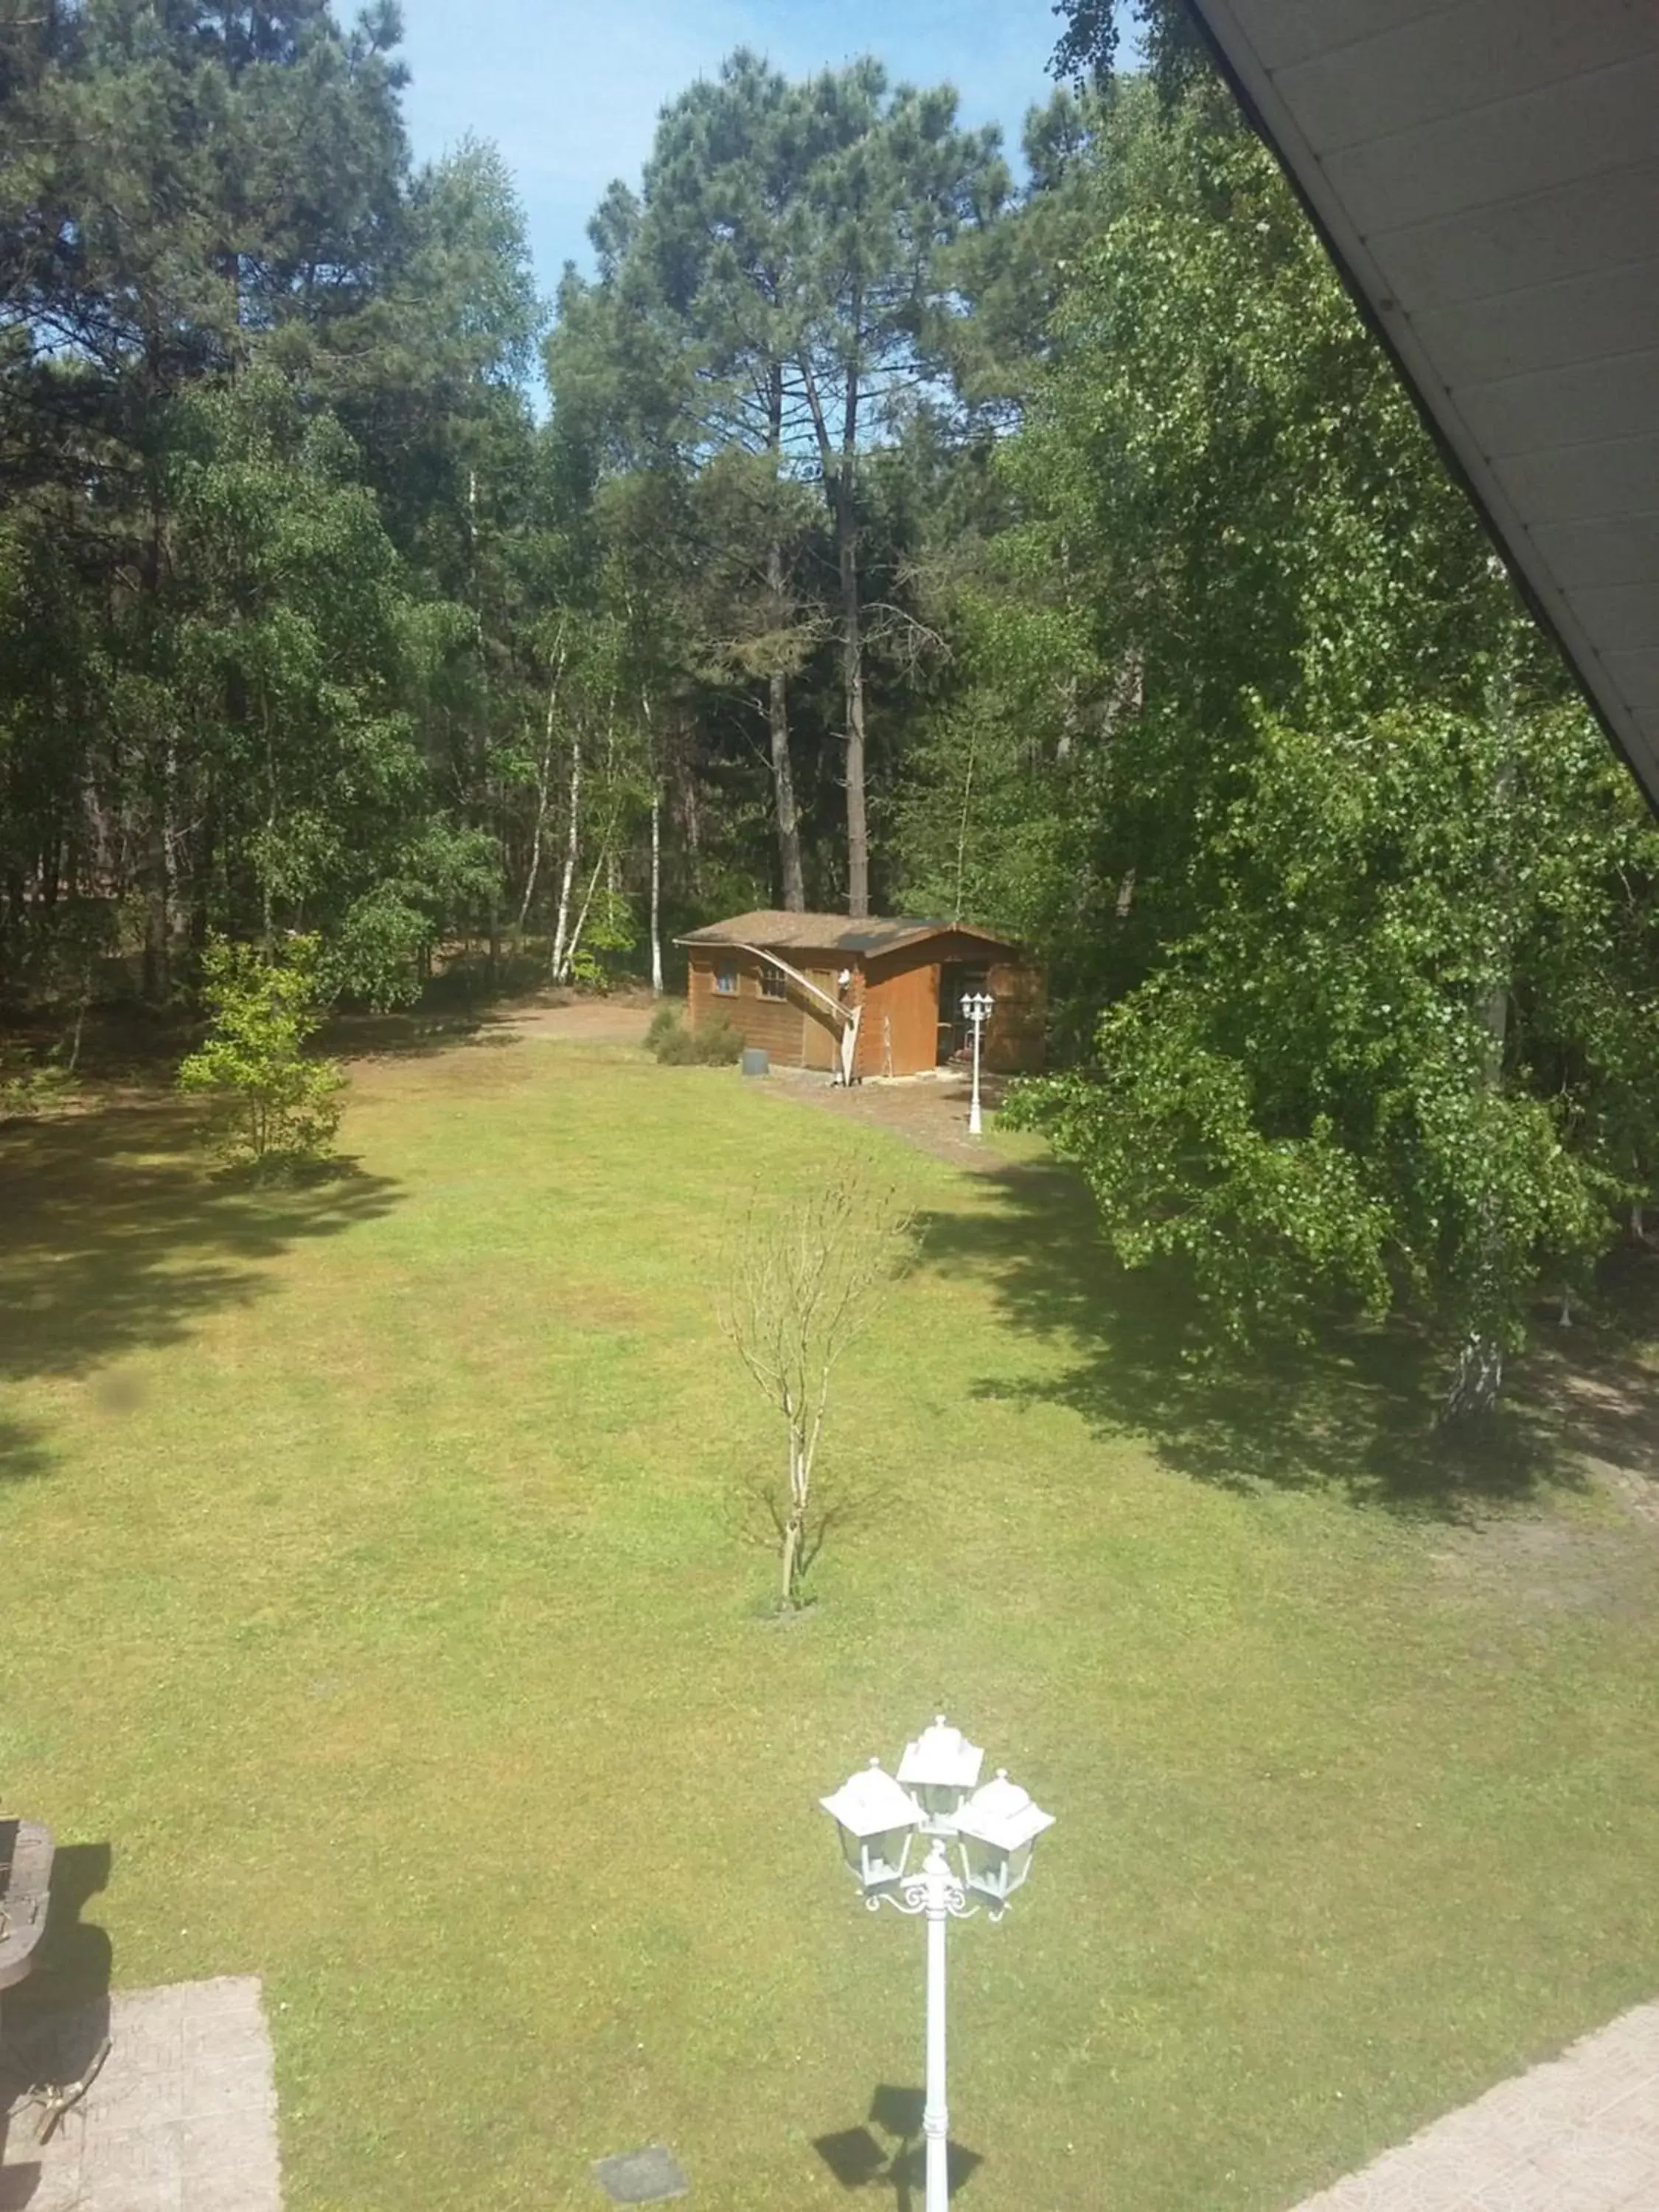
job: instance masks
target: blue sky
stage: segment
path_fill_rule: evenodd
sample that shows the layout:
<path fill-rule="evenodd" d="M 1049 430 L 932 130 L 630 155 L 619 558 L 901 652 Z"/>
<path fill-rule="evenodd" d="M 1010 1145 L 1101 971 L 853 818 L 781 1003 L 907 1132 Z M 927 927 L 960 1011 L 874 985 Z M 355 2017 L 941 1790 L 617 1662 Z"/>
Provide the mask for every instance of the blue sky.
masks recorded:
<path fill-rule="evenodd" d="M 751 45 L 792 76 L 875 52 L 896 78 L 957 85 L 964 122 L 999 121 L 1014 154 L 1025 108 L 1052 88 L 1044 70 L 1059 28 L 1049 0 L 404 0 L 406 60 L 413 74 L 405 107 L 416 159 L 435 158 L 468 133 L 495 141 L 514 172 L 526 210 L 540 287 L 550 295 L 566 258 L 591 265 L 584 228 L 606 184 L 616 175 L 636 183 L 661 106 L 738 45 Z"/>

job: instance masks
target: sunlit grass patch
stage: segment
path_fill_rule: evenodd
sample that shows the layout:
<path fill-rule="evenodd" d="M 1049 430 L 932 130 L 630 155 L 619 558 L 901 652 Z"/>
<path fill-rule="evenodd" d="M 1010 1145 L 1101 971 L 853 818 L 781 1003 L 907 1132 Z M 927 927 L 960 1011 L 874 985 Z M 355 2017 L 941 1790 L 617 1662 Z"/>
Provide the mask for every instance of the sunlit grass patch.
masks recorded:
<path fill-rule="evenodd" d="M 172 1107 L 10 1131 L 3 1138 L 6 1474 L 0 1478 L 0 1786 L 68 1840 L 110 1844 L 112 1880 L 85 1916 L 110 1931 L 119 1984 L 252 1971 L 264 1976 L 278 2055 L 287 2190 L 296 2212 L 590 2204 L 589 2160 L 653 2139 L 672 2144 L 707 2207 L 830 2206 L 845 2199 L 812 2140 L 865 2124 L 875 2090 L 921 2078 L 919 1935 L 858 1911 L 816 1797 L 944 1708 L 1059 1815 L 1015 1913 L 953 1934 L 953 2133 L 981 2157 L 963 2198 L 981 2210 L 1278 2207 L 1659 1983 L 1653 1536 L 1631 1522 L 1614 1580 L 1516 1573 L 1431 1512 L 1394 1513 L 1285 1425 L 1283 1487 L 1262 1407 L 1233 1401 L 1242 1483 L 1228 1484 L 1220 1400 L 1195 1431 L 1176 1356 L 1089 1259 L 1087 1206 L 1053 1180 L 974 1177 L 720 1070 L 659 1068 L 631 1052 L 526 1043 L 361 1066 L 342 1137 L 356 1170 L 325 1188 L 246 1194 L 214 1184 Z M 782 1189 L 828 1153 L 876 1146 L 925 1216 L 923 1258 L 843 1372 L 822 1468 L 850 1506 L 817 1569 L 817 1609 L 787 1632 L 762 1621 L 772 1560 L 744 1540 L 744 1495 L 781 1449 L 714 1324 L 713 1284 L 732 1215 L 753 1185 Z M 1572 1543 L 1601 1509 L 1545 1490 L 1528 1505 Z"/>

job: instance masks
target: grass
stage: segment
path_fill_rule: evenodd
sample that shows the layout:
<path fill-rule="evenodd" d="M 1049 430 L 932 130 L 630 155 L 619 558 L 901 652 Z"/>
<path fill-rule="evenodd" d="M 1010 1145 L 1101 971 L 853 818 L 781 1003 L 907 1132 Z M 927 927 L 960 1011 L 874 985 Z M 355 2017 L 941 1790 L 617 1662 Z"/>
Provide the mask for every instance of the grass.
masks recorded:
<path fill-rule="evenodd" d="M 1076 1188 L 1040 1163 L 975 1178 L 717 1070 L 661 1070 L 634 1053 L 539 1042 L 385 1058 L 359 1068 L 345 1133 L 356 1172 L 288 1194 L 228 1188 L 203 1173 L 181 1110 L 161 1103 L 0 1133 L 6 1333 L 0 1343 L 0 1775 L 6 1799 L 50 1820 L 96 1893 L 58 1954 L 62 1988 L 111 1950 L 116 1984 L 257 1972 L 274 2027 L 291 2212 L 430 2212 L 595 2204 L 589 2160 L 656 2138 L 674 2145 L 710 2210 L 844 2204 L 832 2166 L 920 2080 L 921 1945 L 915 1925 L 858 1911 L 816 1797 L 944 1708 L 1059 1815 L 1015 1914 L 953 1933 L 952 2131 L 979 2159 L 962 2200 L 980 2212 L 1267 2212 L 1297 2198 L 1659 1984 L 1655 1530 L 1576 1474 L 1541 1399 L 1478 1467 L 1435 1459 L 1403 1373 L 1334 1351 L 1296 1370 L 1205 1381 L 1182 1366 L 1178 1323 L 1099 1265 Z M 745 1496 L 779 1446 L 712 1325 L 708 1287 L 732 1200 L 852 1142 L 885 1144 L 928 1217 L 925 1261 L 846 1371 L 824 1462 L 848 1510 L 820 1563 L 817 1612 L 788 1629 L 765 1621 L 770 1560 L 747 1543 Z"/>

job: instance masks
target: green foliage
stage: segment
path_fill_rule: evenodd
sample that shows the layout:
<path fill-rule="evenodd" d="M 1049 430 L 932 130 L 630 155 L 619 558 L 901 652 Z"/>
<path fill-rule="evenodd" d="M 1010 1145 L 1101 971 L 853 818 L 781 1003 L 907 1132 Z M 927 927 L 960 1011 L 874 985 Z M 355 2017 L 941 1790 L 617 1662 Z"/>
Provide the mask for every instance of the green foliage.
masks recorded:
<path fill-rule="evenodd" d="M 1056 0 L 1054 12 L 1065 23 L 1051 65 L 1056 73 L 1103 89 L 1114 82 L 1126 21 L 1133 21 L 1142 68 L 1166 99 L 1174 99 L 1211 77 L 1211 67 L 1201 34 L 1191 9 L 1181 0 Z"/>
<path fill-rule="evenodd" d="M 204 955 L 203 998 L 212 1019 L 209 1035 L 179 1068 L 178 1086 L 187 1094 L 204 1094 L 215 1103 L 213 1125 L 222 1154 L 228 1163 L 281 1171 L 327 1158 L 343 1109 L 343 1074 L 336 1062 L 307 1055 L 304 1047 L 323 1020 L 320 974 L 323 951 L 318 939 L 301 936 L 287 940 L 278 958 L 265 960 L 256 947 L 214 939 Z"/>
<path fill-rule="evenodd" d="M 73 1101 L 80 1085 L 74 1072 L 58 1059 L 7 1054 L 0 1057 L 0 1119 L 31 1120 L 51 1116 Z"/>
<path fill-rule="evenodd" d="M 595 892 L 584 921 L 582 933 L 569 962 L 569 979 L 580 986 L 596 990 L 606 989 L 614 980 L 623 958 L 637 947 L 639 933 L 629 902 L 620 891 L 606 888 Z"/>
<path fill-rule="evenodd" d="M 1652 1165 L 1628 1150 L 1633 1091 L 1659 1078 L 1659 987 L 1644 885 L 1659 878 L 1659 842 L 1583 715 L 1569 708 L 1505 725 L 1425 712 L 1312 734 L 1270 722 L 1217 841 L 1220 893 L 1211 914 L 1101 1019 L 1093 1067 L 1025 1094 L 1023 1109 L 1085 1169 L 1113 1247 L 1127 1264 L 1181 1255 L 1224 1330 L 1243 1340 L 1264 1327 L 1302 1329 L 1344 1304 L 1379 1316 L 1401 1299 L 1429 1309 L 1454 1342 L 1475 1335 L 1514 1349 L 1539 1283 L 1579 1285 L 1610 1236 L 1609 1204 L 1644 1195 Z M 1555 980 L 1594 968 L 1624 1020 L 1589 1024 Z M 1619 939 L 1641 957 L 1623 974 L 1607 972 Z"/>
<path fill-rule="evenodd" d="M 5 284 L 0 290 L 0 452 L 9 489 L 0 563 L 0 935 L 9 977 L 45 973 L 52 918 L 81 903 L 139 915 L 130 982 L 158 1006 L 192 986 L 195 951 L 213 930 L 234 939 L 295 928 L 320 935 L 338 981 L 380 1004 L 410 996 L 434 937 L 479 917 L 500 893 L 500 830 L 485 827 L 489 752 L 480 602 L 516 615 L 520 602 L 480 527 L 497 479 L 533 487 L 529 410 L 513 386 L 540 329 L 515 202 L 497 156 L 470 144 L 436 169 L 410 176 L 398 107 L 396 11 L 376 7 L 347 33 L 320 0 L 289 0 L 246 19 L 187 4 L 163 11 L 90 0 L 8 31 L 0 118 L 9 154 L 0 182 Z M 512 713 L 510 680 L 489 702 Z"/>
<path fill-rule="evenodd" d="M 1613 1215 L 1659 1181 L 1651 848 L 1298 206 L 1206 64 L 1178 0 L 1134 0 L 1144 75 L 1122 74 L 1118 15 L 1096 0 L 1064 0 L 1060 89 L 1026 122 L 1027 186 L 1013 193 L 994 132 L 962 128 L 950 89 L 894 85 L 872 58 L 798 82 L 744 51 L 666 105 L 638 185 L 614 185 L 594 217 L 597 280 L 567 276 L 544 356 L 553 406 L 539 424 L 521 386 L 544 330 L 512 179 L 485 144 L 410 168 L 390 6 L 343 29 L 322 0 L 256 10 L 81 0 L 9 24 L 0 88 L 0 970 L 9 1008 L 58 1018 L 70 1070 L 90 1006 L 124 991 L 161 1009 L 191 1000 L 205 945 L 314 939 L 316 988 L 370 1006 L 410 1004 L 447 960 L 497 985 L 538 944 L 556 979 L 598 987 L 690 921 L 775 902 L 908 906 L 1012 928 L 1045 957 L 1062 1080 L 1042 1108 L 1094 1182 L 1118 1250 L 1194 1267 L 1224 1330 L 1311 1328 L 1323 1305 L 1409 1306 L 1492 1365 L 1541 1277 L 1582 1279 Z"/>
<path fill-rule="evenodd" d="M 958 599 L 963 679 L 940 702 L 917 763 L 905 819 L 918 892 L 930 902 L 1022 927 L 1050 953 L 1059 1034 L 1081 1062 L 1016 1103 L 1085 1170 L 1119 1258 L 1189 1267 L 1221 1337 L 1308 1334 L 1332 1311 L 1415 1312 L 1492 1388 L 1540 1290 L 1581 1283 L 1616 1232 L 1614 1207 L 1650 1190 L 1659 1153 L 1659 942 L 1648 920 L 1659 877 L 1659 842 L 1492 561 L 1478 527 L 1268 156 L 1212 91 L 1121 82 L 1100 108 L 1092 191 L 1097 239 L 1070 275 L 1027 422 L 999 462 L 1008 518 Z"/>
<path fill-rule="evenodd" d="M 847 812 L 844 882 L 854 911 L 862 911 L 869 855 L 865 819 L 866 723 L 872 645 L 884 622 L 918 636 L 898 574 L 886 576 L 879 622 L 872 623 L 870 564 L 879 528 L 864 484 L 872 453 L 899 434 L 913 411 L 916 387 L 941 374 L 960 294 L 946 248 L 996 222 L 1010 189 L 995 131 L 961 130 L 951 88 L 893 86 L 872 57 L 795 84 L 745 49 L 664 110 L 640 193 L 614 184 L 592 226 L 601 276 L 592 287 L 568 276 L 549 357 L 556 415 L 582 440 L 601 476 L 676 475 L 684 487 L 680 526 L 695 533 L 694 588 L 677 595 L 689 639 L 681 669 L 744 687 L 763 715 L 785 902 L 803 902 L 801 676 L 816 654 L 822 690 L 811 702 L 812 755 L 836 749 Z"/>
<path fill-rule="evenodd" d="M 734 1026 L 723 1015 L 703 1024 L 695 1033 L 688 1027 L 678 1006 L 665 1003 L 657 1009 L 647 1029 L 644 1043 L 660 1064 L 666 1066 L 714 1066 L 736 1064 L 743 1050 L 743 1040 Z"/>
<path fill-rule="evenodd" d="M 744 1048 L 744 1041 L 740 1034 L 726 1017 L 719 1016 L 702 1025 L 695 1039 L 695 1056 L 701 1064 L 714 1066 L 737 1064 Z"/>
<path fill-rule="evenodd" d="M 674 1032 L 683 1031 L 684 1026 L 683 1012 L 678 1003 L 664 1000 L 654 1010 L 643 1040 L 646 1048 L 656 1054 L 659 1046 Z"/>

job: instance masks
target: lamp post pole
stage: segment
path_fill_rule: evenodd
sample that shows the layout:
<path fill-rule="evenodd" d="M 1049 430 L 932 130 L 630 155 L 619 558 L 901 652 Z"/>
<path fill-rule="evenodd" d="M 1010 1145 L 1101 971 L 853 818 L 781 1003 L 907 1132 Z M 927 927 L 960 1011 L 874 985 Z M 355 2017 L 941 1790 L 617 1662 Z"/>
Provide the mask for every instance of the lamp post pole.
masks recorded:
<path fill-rule="evenodd" d="M 971 1917 L 979 1908 L 947 1861 L 942 1823 L 935 1827 L 929 1851 L 919 1874 L 903 1878 L 888 1899 L 902 1912 L 927 1917 L 926 2065 L 923 2130 L 925 2149 L 925 2212 L 949 2212 L 946 1928 L 948 1919 Z M 871 1910 L 878 1910 L 881 1899 L 874 1894 L 866 1899 Z M 990 1898 L 993 1918 L 1001 1917 L 998 1901 Z"/>
<path fill-rule="evenodd" d="M 907 1916 L 926 1916 L 927 1933 L 925 2102 L 926 2212 L 949 2212 L 946 2008 L 946 1923 L 971 1916 L 983 1905 L 997 1921 L 1028 1875 L 1033 1843 L 1053 1820 L 1000 1771 L 992 1783 L 978 1786 L 983 1753 L 940 1717 L 907 1747 L 896 1778 L 874 1762 L 821 1804 L 837 1821 L 844 1856 L 872 1912 L 885 1901 Z M 917 1834 L 928 1838 L 929 1848 L 919 1872 L 906 1873 L 911 1842 Z"/>
<path fill-rule="evenodd" d="M 949 2212 L 946 2009 L 946 1923 L 953 1906 L 959 1913 L 966 1905 L 965 1895 L 951 1876 L 940 1840 L 935 1839 L 924 1866 L 922 1878 L 927 1886 L 927 1956 L 926 2080 L 923 2125 L 926 2149 L 926 2212 Z"/>
<path fill-rule="evenodd" d="M 972 1082 L 968 1133 L 976 1138 L 981 1134 L 981 1090 L 980 1085 L 982 1027 L 993 1012 L 994 1000 L 988 992 L 965 994 L 961 1002 L 963 1014 L 972 1026 Z"/>

